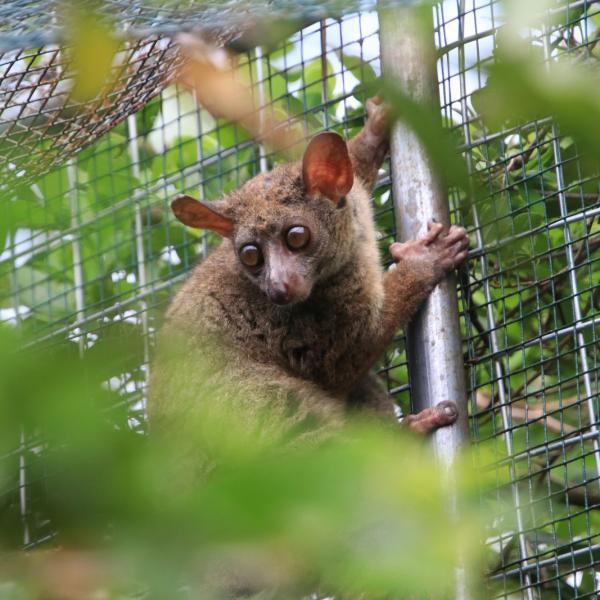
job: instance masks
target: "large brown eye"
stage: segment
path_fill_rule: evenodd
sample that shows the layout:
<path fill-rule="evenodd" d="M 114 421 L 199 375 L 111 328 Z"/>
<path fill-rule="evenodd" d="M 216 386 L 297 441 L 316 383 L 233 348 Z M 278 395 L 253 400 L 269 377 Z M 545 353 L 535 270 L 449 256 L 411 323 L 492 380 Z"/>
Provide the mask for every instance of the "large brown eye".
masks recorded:
<path fill-rule="evenodd" d="M 310 240 L 310 233 L 309 229 L 303 226 L 293 226 L 287 231 L 286 236 L 286 242 L 289 248 L 293 250 L 298 250 L 303 248 L 307 245 Z"/>
<path fill-rule="evenodd" d="M 239 254 L 241 262 L 246 266 L 251 267 L 257 267 L 261 265 L 263 261 L 263 256 L 261 251 L 256 245 L 252 244 L 247 244 L 241 248 Z"/>

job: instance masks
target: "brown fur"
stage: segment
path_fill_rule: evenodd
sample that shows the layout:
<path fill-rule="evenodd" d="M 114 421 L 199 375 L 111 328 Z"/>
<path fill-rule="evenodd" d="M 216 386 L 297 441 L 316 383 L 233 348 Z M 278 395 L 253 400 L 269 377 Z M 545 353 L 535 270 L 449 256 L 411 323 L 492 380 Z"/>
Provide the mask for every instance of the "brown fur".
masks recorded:
<path fill-rule="evenodd" d="M 382 107 L 370 102 L 368 122 L 362 132 L 349 142 L 348 147 L 355 182 L 340 205 L 324 197 L 307 197 L 300 163 L 287 164 L 253 178 L 225 199 L 211 205 L 233 223 L 233 234 L 196 268 L 170 305 L 163 337 L 178 335 L 181 341 L 176 361 L 185 366 L 172 375 L 163 366 L 155 365 L 151 393 L 151 426 L 165 428 L 171 412 L 190 411 L 203 402 L 194 374 L 194 358 L 212 350 L 203 351 L 209 339 L 215 341 L 220 357 L 216 364 L 215 380 L 228 380 L 243 390 L 244 404 L 249 414 L 266 405 L 280 428 L 289 432 L 310 421 L 313 431 L 339 424 L 350 407 L 392 414 L 393 404 L 369 371 L 398 328 L 404 326 L 443 275 L 466 257 L 464 230 L 453 229 L 448 233 L 436 224 L 425 239 L 391 246 L 396 268 L 384 273 L 380 265 L 370 199 L 370 194 L 388 147 Z M 236 249 L 245 238 L 279 239 L 282 230 L 299 220 L 307 224 L 314 235 L 306 252 L 285 254 L 289 270 L 311 284 L 309 297 L 302 302 L 281 306 L 271 302 L 261 281 L 250 276 L 238 258 Z M 174 400 L 175 390 L 186 398 Z"/>

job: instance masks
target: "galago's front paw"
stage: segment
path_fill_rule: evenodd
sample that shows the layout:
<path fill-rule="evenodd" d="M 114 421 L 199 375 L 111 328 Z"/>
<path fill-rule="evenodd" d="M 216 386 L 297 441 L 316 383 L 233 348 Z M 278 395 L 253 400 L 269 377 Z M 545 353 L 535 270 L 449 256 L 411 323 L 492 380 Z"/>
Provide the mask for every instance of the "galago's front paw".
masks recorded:
<path fill-rule="evenodd" d="M 366 100 L 366 110 L 368 117 L 365 127 L 366 132 L 375 139 L 381 140 L 385 140 L 389 137 L 390 123 L 390 113 L 389 106 L 385 103 L 377 96 Z"/>
<path fill-rule="evenodd" d="M 428 232 L 423 238 L 402 243 L 395 243 L 390 246 L 390 252 L 395 262 L 407 261 L 417 268 L 422 268 L 425 272 L 429 271 L 436 282 L 442 279 L 446 274 L 464 263 L 467 257 L 469 239 L 466 231 L 463 227 L 452 225 L 449 229 L 438 223 L 430 222 L 428 226 Z"/>

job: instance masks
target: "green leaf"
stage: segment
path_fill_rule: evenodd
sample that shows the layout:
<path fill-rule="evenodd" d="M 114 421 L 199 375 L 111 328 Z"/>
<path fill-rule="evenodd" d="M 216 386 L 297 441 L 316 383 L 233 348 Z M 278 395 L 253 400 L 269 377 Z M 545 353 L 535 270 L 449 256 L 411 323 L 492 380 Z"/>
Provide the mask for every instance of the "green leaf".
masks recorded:
<path fill-rule="evenodd" d="M 390 81 L 384 80 L 384 96 L 390 104 L 392 117 L 406 123 L 414 132 L 421 142 L 430 161 L 431 167 L 440 179 L 444 186 L 456 186 L 466 191 L 470 190 L 471 186 L 466 164 L 459 152 L 454 137 L 446 130 L 442 128 L 439 109 L 435 103 L 428 104 L 415 101 Z"/>
<path fill-rule="evenodd" d="M 162 97 L 159 93 L 147 103 L 141 110 L 136 113 L 136 123 L 138 136 L 143 137 L 149 134 L 152 130 L 156 118 L 161 110 L 162 104 Z"/>
<path fill-rule="evenodd" d="M 108 135 L 104 136 L 98 143 L 80 153 L 78 163 L 80 167 L 89 177 L 89 186 L 87 190 L 94 204 L 100 208 L 107 207 L 130 196 L 141 184 L 133 174 L 127 139 L 117 132 L 111 131 Z"/>
<path fill-rule="evenodd" d="M 9 207 L 8 200 L 4 198 L 0 197 L 0 255 L 2 254 L 7 244 L 9 233 Z"/>
<path fill-rule="evenodd" d="M 363 84 L 371 85 L 375 83 L 378 78 L 373 68 L 370 63 L 365 61 L 360 56 L 355 56 L 340 52 L 340 58 L 343 66 Z"/>
<path fill-rule="evenodd" d="M 105 23 L 95 11 L 88 6 L 86 10 L 82 8 L 77 1 L 71 1 L 67 12 L 70 31 L 70 51 L 71 67 L 75 75 L 75 81 L 72 93 L 73 98 L 83 102 L 88 101 L 96 97 L 109 80 L 112 70 L 112 64 L 119 47 L 118 43 Z"/>
<path fill-rule="evenodd" d="M 303 78 L 304 86 L 300 91 L 300 97 L 303 98 L 307 109 L 313 109 L 318 107 L 322 104 L 324 91 L 323 80 L 323 66 L 320 58 L 316 58 L 303 67 Z M 325 87 L 328 100 L 332 98 L 335 85 L 335 80 L 334 71 L 330 62 L 327 60 L 327 79 Z"/>
<path fill-rule="evenodd" d="M 37 199 L 18 199 L 10 204 L 7 208 L 7 224 L 10 224 L 10 229 L 15 230 L 18 228 L 28 228 L 36 230 L 47 230 L 45 231 L 65 229 L 70 226 L 70 211 L 68 205 L 68 199 L 64 197 L 55 198 L 50 201 L 43 204 Z"/>
<path fill-rule="evenodd" d="M 16 270 L 17 298 L 19 303 L 27 306 L 36 313 L 37 317 L 45 321 L 53 321 L 73 314 L 75 310 L 74 296 L 71 282 L 62 279 L 56 275 L 52 276 L 29 265 L 23 265 Z"/>

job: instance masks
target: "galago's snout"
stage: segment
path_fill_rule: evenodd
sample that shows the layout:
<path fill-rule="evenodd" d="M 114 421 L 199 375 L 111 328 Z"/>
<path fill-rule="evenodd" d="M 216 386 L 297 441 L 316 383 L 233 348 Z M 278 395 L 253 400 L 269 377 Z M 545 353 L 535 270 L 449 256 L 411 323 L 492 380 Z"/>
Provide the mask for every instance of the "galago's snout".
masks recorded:
<path fill-rule="evenodd" d="M 290 288 L 289 284 L 286 282 L 280 282 L 276 285 L 269 286 L 268 291 L 268 296 L 272 302 L 278 305 L 283 305 L 288 304 L 292 301 L 293 297 Z"/>
<path fill-rule="evenodd" d="M 269 269 L 266 281 L 266 292 L 269 298 L 274 304 L 281 305 L 286 305 L 301 302 L 307 299 L 312 289 L 312 285 L 308 278 L 302 274 L 300 266 L 298 263 L 298 257 L 282 253 L 279 255 L 271 255 L 269 263 Z"/>

